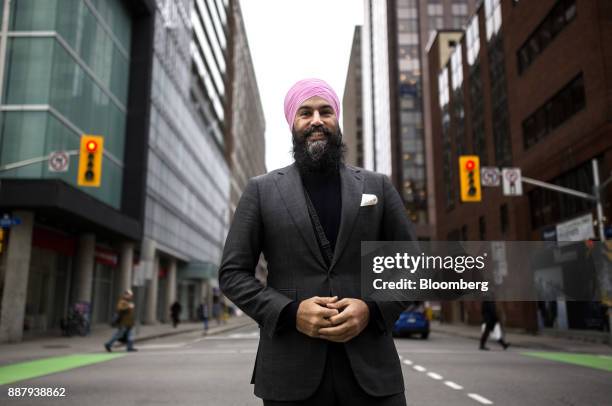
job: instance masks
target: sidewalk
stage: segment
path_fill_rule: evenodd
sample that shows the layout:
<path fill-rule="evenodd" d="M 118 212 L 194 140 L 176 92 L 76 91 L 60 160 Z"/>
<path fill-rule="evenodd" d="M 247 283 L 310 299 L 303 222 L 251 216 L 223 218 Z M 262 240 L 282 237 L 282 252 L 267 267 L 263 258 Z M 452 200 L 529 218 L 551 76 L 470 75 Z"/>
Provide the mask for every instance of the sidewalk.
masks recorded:
<path fill-rule="evenodd" d="M 521 332 L 514 330 L 507 330 L 505 333 L 505 340 L 512 344 L 512 347 L 521 349 L 554 351 L 582 353 L 612 355 L 612 346 L 606 344 L 589 342 L 582 340 L 578 340 L 567 337 L 556 337 L 546 331 L 542 334 L 532 334 Z M 432 322 L 431 327 L 432 335 L 439 334 L 457 336 L 472 339 L 476 341 L 480 340 L 481 331 L 481 327 L 461 324 L 442 324 L 438 322 Z M 492 342 L 495 340 L 489 339 L 487 346 L 491 347 L 498 344 Z M 473 344 L 478 347 L 478 341 Z"/>
<path fill-rule="evenodd" d="M 115 329 L 107 325 L 93 326 L 91 334 L 85 337 L 76 336 L 70 337 L 39 337 L 26 340 L 20 343 L 10 344 L 0 344 L 0 365 L 4 365 L 43 358 L 81 353 L 91 353 L 106 352 L 103 346 L 104 342 L 110 339 Z M 203 324 L 199 322 L 180 323 L 175 330 L 171 324 L 141 325 L 136 326 L 135 335 L 136 349 L 139 343 L 148 340 L 200 331 L 203 331 Z M 209 323 L 208 335 L 215 335 L 256 323 L 252 319 L 246 316 L 231 317 L 227 323 L 217 326 L 215 321 Z M 123 351 L 124 347 L 114 347 L 118 351 Z"/>

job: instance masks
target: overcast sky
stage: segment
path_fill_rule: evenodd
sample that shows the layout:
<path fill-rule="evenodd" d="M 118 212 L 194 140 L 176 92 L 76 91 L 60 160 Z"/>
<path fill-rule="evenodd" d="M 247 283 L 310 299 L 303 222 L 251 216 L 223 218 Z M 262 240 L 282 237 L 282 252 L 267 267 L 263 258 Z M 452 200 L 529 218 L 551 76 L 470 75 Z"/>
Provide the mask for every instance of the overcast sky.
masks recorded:
<path fill-rule="evenodd" d="M 308 77 L 317 77 L 327 81 L 342 99 L 355 24 L 363 25 L 363 0 L 240 0 L 242 10 L 266 122 L 266 163 L 268 171 L 290 164 L 293 160 L 290 153 L 291 147 L 291 134 L 284 116 L 283 102 L 287 91 L 296 81 Z"/>

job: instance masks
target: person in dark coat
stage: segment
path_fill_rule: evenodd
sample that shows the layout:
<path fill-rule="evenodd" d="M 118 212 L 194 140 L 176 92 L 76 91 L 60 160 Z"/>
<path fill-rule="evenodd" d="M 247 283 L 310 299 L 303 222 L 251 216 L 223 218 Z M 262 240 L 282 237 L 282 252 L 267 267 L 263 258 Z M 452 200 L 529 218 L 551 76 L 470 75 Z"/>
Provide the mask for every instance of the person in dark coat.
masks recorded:
<path fill-rule="evenodd" d="M 174 329 L 175 328 L 176 328 L 179 323 L 180 318 L 180 314 L 182 310 L 182 307 L 178 301 L 175 301 L 172 305 L 170 309 L 171 313 L 171 317 Z"/>
<path fill-rule="evenodd" d="M 237 206 L 226 242 L 219 272 L 219 288 L 230 301 L 258 323 L 261 329 L 252 380 L 255 396 L 262 398 L 264 406 L 297 405 L 406 406 L 402 369 L 391 333 L 396 320 L 409 303 L 396 301 L 372 301 L 361 294 L 361 241 L 414 241 L 413 228 L 400 197 L 387 176 L 344 164 L 342 136 L 339 125 L 340 101 L 331 87 L 320 79 L 306 79 L 294 84 L 285 97 L 285 116 L 293 137 L 295 163 L 286 167 L 250 179 Z M 257 262 L 263 251 L 267 262 L 267 284 L 263 284 L 256 278 Z"/>
<path fill-rule="evenodd" d="M 497 315 L 496 306 L 494 301 L 483 301 L 481 308 L 483 323 L 485 323 L 485 328 L 481 336 L 480 343 L 480 350 L 490 350 L 485 345 L 489 335 L 499 321 Z M 497 342 L 502 346 L 504 350 L 508 348 L 510 344 L 506 343 L 501 335 Z M 501 329 L 501 323 L 500 326 Z"/>

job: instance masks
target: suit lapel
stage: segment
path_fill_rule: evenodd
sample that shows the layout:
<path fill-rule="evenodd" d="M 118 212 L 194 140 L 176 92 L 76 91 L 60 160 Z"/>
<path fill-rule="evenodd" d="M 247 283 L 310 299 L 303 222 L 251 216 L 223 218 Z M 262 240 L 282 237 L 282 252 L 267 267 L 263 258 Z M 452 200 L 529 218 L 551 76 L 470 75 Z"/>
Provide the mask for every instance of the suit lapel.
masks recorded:
<path fill-rule="evenodd" d="M 277 171 L 276 184 L 282 200 L 290 214 L 292 219 L 307 245 L 319 263 L 326 269 L 327 268 L 318 244 L 312 224 L 309 216 L 303 189 L 302 182 L 295 164 Z"/>
<path fill-rule="evenodd" d="M 342 206 L 341 213 L 341 221 L 339 233 L 334 252 L 334 256 L 330 269 L 334 266 L 339 259 L 349 240 L 358 214 L 361 202 L 361 197 L 363 189 L 363 177 L 358 170 L 342 165 L 340 170 Z"/>

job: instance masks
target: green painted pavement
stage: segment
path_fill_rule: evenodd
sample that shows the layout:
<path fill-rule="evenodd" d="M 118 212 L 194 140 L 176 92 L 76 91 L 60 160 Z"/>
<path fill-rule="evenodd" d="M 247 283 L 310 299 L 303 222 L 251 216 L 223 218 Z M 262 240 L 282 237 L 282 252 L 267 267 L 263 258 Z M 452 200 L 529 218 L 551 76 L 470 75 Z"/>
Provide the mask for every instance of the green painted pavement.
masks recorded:
<path fill-rule="evenodd" d="M 568 353 L 546 352 L 526 352 L 522 355 L 532 356 L 549 360 L 563 362 L 588 367 L 612 372 L 612 357 L 603 355 L 596 355 L 584 354 Z"/>
<path fill-rule="evenodd" d="M 0 385 L 5 385 L 54 373 L 111 360 L 120 357 L 125 356 L 125 354 L 73 354 L 73 355 L 53 357 L 32 361 L 13 364 L 0 367 Z"/>

